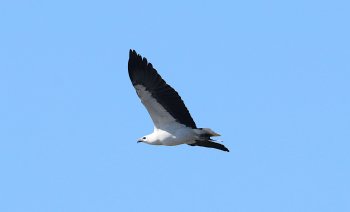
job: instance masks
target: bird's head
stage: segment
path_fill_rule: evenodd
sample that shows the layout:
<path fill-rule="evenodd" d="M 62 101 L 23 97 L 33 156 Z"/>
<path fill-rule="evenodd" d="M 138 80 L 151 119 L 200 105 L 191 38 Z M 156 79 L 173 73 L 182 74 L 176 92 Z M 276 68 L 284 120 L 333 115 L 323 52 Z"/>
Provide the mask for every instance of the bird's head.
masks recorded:
<path fill-rule="evenodd" d="M 144 137 L 138 139 L 137 142 L 138 143 L 143 142 L 147 143 L 148 141 L 146 136 L 142 136 Z"/>
<path fill-rule="evenodd" d="M 158 145 L 160 144 L 159 141 L 156 136 L 153 133 L 145 136 L 142 136 L 144 137 L 138 139 L 137 142 L 138 143 L 142 142 L 145 143 L 154 145 Z"/>

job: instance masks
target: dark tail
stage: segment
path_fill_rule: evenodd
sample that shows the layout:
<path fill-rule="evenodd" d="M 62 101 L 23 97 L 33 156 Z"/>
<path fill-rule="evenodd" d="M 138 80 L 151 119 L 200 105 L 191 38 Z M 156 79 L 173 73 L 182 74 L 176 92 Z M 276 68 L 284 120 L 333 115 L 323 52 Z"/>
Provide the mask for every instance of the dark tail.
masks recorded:
<path fill-rule="evenodd" d="M 220 135 L 209 128 L 196 128 L 198 129 L 194 129 L 194 131 L 197 135 L 196 142 L 192 144 L 190 144 L 188 145 L 195 146 L 200 146 L 210 148 L 218 149 L 224 151 L 229 152 L 229 151 L 224 145 L 214 142 L 210 137 L 216 136 L 220 136 Z"/>

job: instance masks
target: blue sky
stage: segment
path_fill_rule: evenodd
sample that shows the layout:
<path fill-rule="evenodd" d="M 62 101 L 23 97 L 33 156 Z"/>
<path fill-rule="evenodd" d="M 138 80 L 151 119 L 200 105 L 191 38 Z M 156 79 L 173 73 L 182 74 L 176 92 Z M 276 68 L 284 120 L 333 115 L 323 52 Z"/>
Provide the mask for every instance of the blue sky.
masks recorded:
<path fill-rule="evenodd" d="M 348 1 L 256 1 L 77 1 L 5 1 L 0 2 L 0 212 L 121 211 L 235 211 L 239 212 L 350 211 L 350 109 L 350 39 Z M 136 95 L 127 75 L 128 52 L 131 47 L 147 58 L 159 72 L 181 95 L 199 127 L 209 127 L 220 133 L 230 153 L 190 146 L 162 147 L 136 143 L 136 139 L 153 131 L 152 122 Z"/>

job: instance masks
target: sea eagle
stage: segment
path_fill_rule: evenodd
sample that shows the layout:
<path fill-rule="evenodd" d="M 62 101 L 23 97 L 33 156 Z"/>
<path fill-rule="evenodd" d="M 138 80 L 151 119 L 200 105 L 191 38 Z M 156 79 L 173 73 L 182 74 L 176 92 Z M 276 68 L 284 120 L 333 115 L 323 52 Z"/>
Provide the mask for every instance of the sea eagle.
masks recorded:
<path fill-rule="evenodd" d="M 138 96 L 150 115 L 154 125 L 154 132 L 137 140 L 141 142 L 154 145 L 160 145 L 171 146 L 183 144 L 187 144 L 191 146 L 199 146 L 218 149 L 224 151 L 230 152 L 224 145 L 214 142 L 211 137 L 221 135 L 208 128 L 197 128 L 197 127 L 184 103 L 179 95 L 171 86 L 167 84 L 148 61 L 134 50 L 130 50 L 129 53 L 128 70 L 129 76 Z"/>

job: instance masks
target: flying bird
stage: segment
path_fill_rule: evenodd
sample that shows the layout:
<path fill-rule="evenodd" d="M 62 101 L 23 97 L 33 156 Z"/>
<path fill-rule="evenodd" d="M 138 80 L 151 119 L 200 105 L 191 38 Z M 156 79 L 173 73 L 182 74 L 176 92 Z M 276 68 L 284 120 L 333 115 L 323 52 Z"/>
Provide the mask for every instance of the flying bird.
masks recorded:
<path fill-rule="evenodd" d="M 129 76 L 138 96 L 143 104 L 146 108 L 154 124 L 154 129 L 153 133 L 144 136 L 137 141 L 154 145 L 160 145 L 171 146 L 183 144 L 187 144 L 191 146 L 199 146 L 218 149 L 224 151 L 230 152 L 224 145 L 215 142 L 211 137 L 220 136 L 220 135 L 209 128 L 197 128 L 196 124 L 192 118 L 182 99 L 177 92 L 171 86 L 167 84 L 148 61 L 134 50 L 130 50 L 129 53 L 128 70 Z"/>

